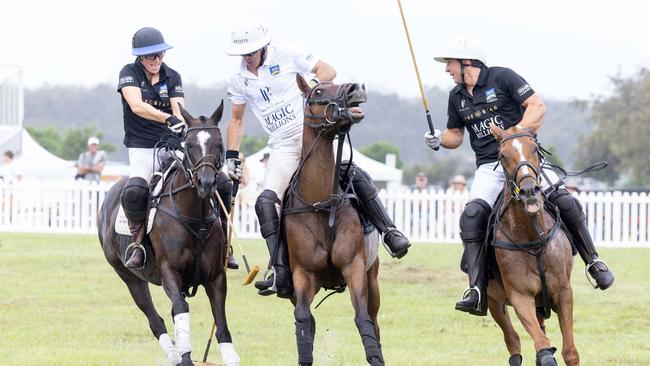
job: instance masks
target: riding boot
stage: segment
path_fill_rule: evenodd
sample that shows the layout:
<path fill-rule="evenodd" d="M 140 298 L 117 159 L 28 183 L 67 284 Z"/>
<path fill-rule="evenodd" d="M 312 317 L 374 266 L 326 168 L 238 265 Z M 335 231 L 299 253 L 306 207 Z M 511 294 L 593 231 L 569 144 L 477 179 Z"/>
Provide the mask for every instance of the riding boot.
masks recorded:
<path fill-rule="evenodd" d="M 467 312 L 474 315 L 483 316 L 487 315 L 487 274 L 485 250 L 483 248 L 483 240 L 479 241 L 470 241 L 464 242 L 469 280 L 469 287 L 465 291 L 461 300 L 456 303 L 455 308 L 457 310 Z"/>
<path fill-rule="evenodd" d="M 481 199 L 475 199 L 467 203 L 460 218 L 460 234 L 465 250 L 464 254 L 467 266 L 467 271 L 469 278 L 469 286 L 464 292 L 461 300 L 456 303 L 455 309 L 469 313 L 474 315 L 483 316 L 487 315 L 487 274 L 486 251 L 483 245 L 492 208 L 488 203 Z"/>
<path fill-rule="evenodd" d="M 293 285 L 286 242 L 280 238 L 280 228 L 279 219 L 275 205 L 280 203 L 280 201 L 272 190 L 265 190 L 259 196 L 255 206 L 257 215 L 260 222 L 260 230 L 266 241 L 270 255 L 269 266 L 269 271 L 270 275 L 265 279 L 255 283 L 255 287 L 259 290 L 258 293 L 263 296 L 267 296 L 276 293 L 278 297 L 285 298 L 291 298 L 293 295 Z"/>
<path fill-rule="evenodd" d="M 393 222 L 378 196 L 378 192 L 369 175 L 359 167 L 353 164 L 349 173 L 352 183 L 354 191 L 359 199 L 363 210 L 363 213 L 378 230 L 382 235 L 389 253 L 392 257 L 401 258 L 406 255 L 411 244 L 405 235 L 396 229 Z M 347 179 L 342 176 L 342 180 Z"/>
<path fill-rule="evenodd" d="M 598 258 L 598 254 L 596 250 L 591 236 L 587 227 L 584 212 L 580 203 L 571 193 L 562 188 L 550 194 L 548 199 L 559 208 L 561 218 L 574 239 L 574 243 L 579 254 L 586 266 L 585 271 L 589 273 L 596 282 L 595 288 L 600 288 L 602 291 L 608 288 L 614 283 L 614 276 L 605 262 Z"/>
<path fill-rule="evenodd" d="M 146 259 L 146 254 L 141 243 L 143 235 L 141 235 L 148 210 L 149 186 L 146 180 L 140 177 L 132 177 L 127 180 L 121 193 L 121 203 L 126 217 L 128 221 L 133 241 L 126 249 L 126 255 L 132 247 L 133 249 L 130 256 L 124 265 L 128 268 L 141 268 L 145 265 Z"/>
<path fill-rule="evenodd" d="M 144 224 L 143 222 L 131 222 L 129 219 L 129 228 L 131 232 L 133 242 L 129 246 L 133 246 L 133 250 L 128 260 L 126 261 L 125 266 L 128 268 L 142 268 L 144 265 L 145 256 L 144 249 L 141 244 L 137 241 Z"/>

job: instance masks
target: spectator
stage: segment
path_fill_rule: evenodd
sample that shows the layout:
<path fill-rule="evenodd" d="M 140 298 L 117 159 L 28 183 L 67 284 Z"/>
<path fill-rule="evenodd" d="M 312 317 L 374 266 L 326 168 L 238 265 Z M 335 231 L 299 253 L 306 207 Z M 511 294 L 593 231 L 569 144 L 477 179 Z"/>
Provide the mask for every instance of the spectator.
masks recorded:
<path fill-rule="evenodd" d="M 454 178 L 450 181 L 450 185 L 447 192 L 452 193 L 458 193 L 462 194 L 466 192 L 467 192 L 466 184 L 467 186 L 466 178 L 462 175 L 457 175 L 453 177 Z"/>
<path fill-rule="evenodd" d="M 20 171 L 17 165 L 14 161 L 14 154 L 11 150 L 4 151 L 3 157 L 4 163 L 1 176 L 5 183 L 12 183 L 21 180 L 22 176 Z"/>
<path fill-rule="evenodd" d="M 416 192 L 422 193 L 426 192 L 428 188 L 428 178 L 424 172 L 418 172 L 415 179 L 415 184 L 412 189 L 414 191 L 418 191 Z"/>
<path fill-rule="evenodd" d="M 104 167 L 106 158 L 106 152 L 102 150 L 98 150 L 99 140 L 98 138 L 93 136 L 89 138 L 87 144 L 88 150 L 80 154 L 77 164 L 77 174 L 75 178 L 89 181 L 98 182 L 100 181 L 101 173 Z"/>

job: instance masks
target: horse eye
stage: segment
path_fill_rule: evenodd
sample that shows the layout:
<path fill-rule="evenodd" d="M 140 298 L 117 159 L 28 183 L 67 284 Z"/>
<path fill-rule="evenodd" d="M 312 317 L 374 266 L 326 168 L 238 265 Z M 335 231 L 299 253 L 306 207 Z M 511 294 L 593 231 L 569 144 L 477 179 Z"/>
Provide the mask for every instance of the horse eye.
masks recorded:
<path fill-rule="evenodd" d="M 315 91 L 315 93 L 318 97 L 319 96 L 322 94 L 322 90 L 318 89 Z"/>

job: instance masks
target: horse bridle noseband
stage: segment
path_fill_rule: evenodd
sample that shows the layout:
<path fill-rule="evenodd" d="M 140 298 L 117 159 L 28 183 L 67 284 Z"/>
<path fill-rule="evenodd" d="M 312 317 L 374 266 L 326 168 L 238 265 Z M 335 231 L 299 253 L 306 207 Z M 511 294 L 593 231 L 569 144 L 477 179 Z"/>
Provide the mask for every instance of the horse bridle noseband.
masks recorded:
<path fill-rule="evenodd" d="M 321 91 L 318 87 L 322 85 L 334 85 L 330 82 L 321 82 L 311 89 L 305 100 L 305 109 L 309 112 L 304 115 L 305 118 L 323 120 L 323 122 L 315 124 L 304 121 L 304 124 L 312 128 L 317 129 L 326 130 L 334 126 L 337 130 L 336 135 L 342 135 L 346 133 L 351 129 L 352 125 L 361 121 L 353 118 L 350 111 L 352 107 L 348 106 L 347 93 L 354 84 L 343 84 L 339 86 L 334 97 L 315 95 L 316 91 Z M 322 114 L 312 114 L 311 105 L 326 105 Z M 350 123 L 343 131 L 339 128 L 338 123 L 344 116 Z M 332 115 L 331 121 L 327 114 L 331 109 Z"/>
<path fill-rule="evenodd" d="M 542 176 L 540 170 L 527 160 L 521 161 L 516 165 L 513 174 L 509 174 L 503 162 L 503 156 L 499 153 L 498 161 L 503 165 L 503 171 L 508 181 L 508 186 L 513 198 L 518 201 L 522 199 L 519 194 L 521 190 L 520 185 L 523 180 L 527 178 L 535 179 L 535 187 L 541 189 L 541 180 Z M 500 141 L 500 145 L 507 141 L 521 137 L 527 137 L 532 139 L 535 141 L 535 145 L 538 146 L 535 136 L 530 133 L 516 133 L 505 138 Z M 534 175 L 529 173 L 524 174 L 517 180 L 517 175 L 518 171 L 525 166 L 529 168 L 534 172 Z M 539 155 L 539 150 L 537 147 L 537 152 Z"/>

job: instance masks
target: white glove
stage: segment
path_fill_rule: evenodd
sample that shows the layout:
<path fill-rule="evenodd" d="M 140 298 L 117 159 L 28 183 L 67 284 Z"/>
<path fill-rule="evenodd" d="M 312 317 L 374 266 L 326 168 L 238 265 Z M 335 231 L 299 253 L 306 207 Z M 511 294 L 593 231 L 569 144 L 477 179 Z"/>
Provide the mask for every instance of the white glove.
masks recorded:
<path fill-rule="evenodd" d="M 424 135 L 425 142 L 430 149 L 434 150 L 438 150 L 440 146 L 441 141 L 440 139 L 441 135 L 441 131 L 435 128 L 433 136 L 428 130 Z"/>
<path fill-rule="evenodd" d="M 227 172 L 229 176 L 232 180 L 240 180 L 243 176 L 243 171 L 242 164 L 241 160 L 237 158 L 230 158 L 226 159 L 226 166 Z"/>
<path fill-rule="evenodd" d="M 307 82 L 307 83 L 310 89 L 312 89 L 320 83 L 320 80 L 318 78 L 314 78 L 308 81 Z"/>

